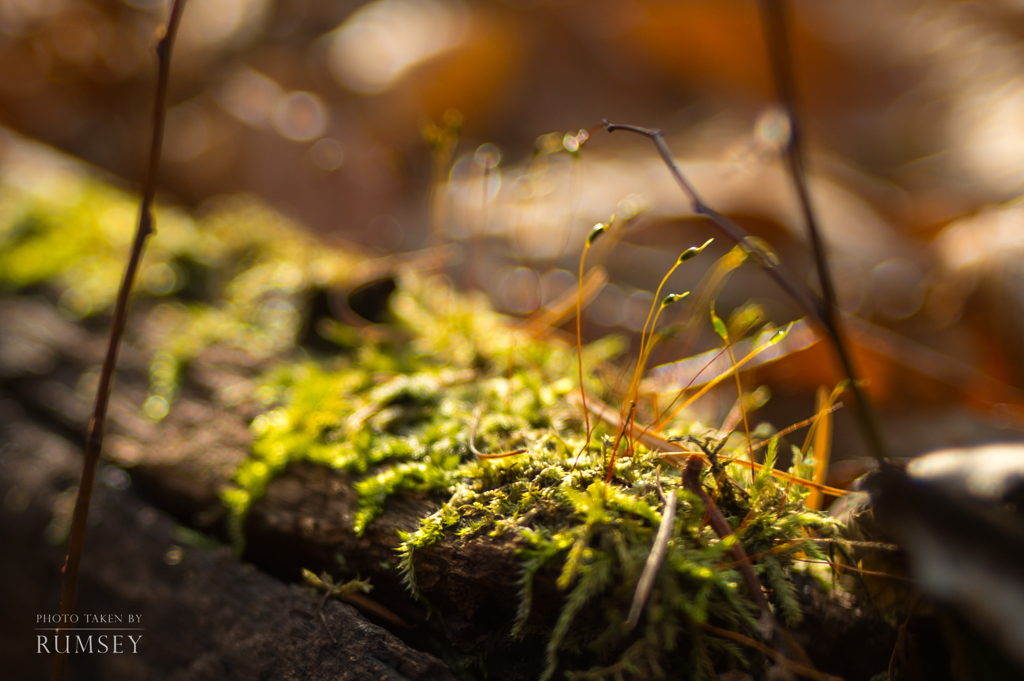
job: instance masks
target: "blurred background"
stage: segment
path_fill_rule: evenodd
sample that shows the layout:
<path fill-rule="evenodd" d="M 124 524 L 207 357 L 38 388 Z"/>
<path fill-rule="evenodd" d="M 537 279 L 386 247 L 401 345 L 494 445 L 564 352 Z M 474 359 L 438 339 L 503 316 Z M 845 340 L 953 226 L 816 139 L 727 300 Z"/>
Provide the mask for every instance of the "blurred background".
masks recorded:
<path fill-rule="evenodd" d="M 695 217 L 646 140 L 595 129 L 602 119 L 664 129 L 675 155 L 709 203 L 770 243 L 784 263 L 814 287 L 816 283 L 791 186 L 776 156 L 788 137 L 788 121 L 775 109 L 758 9 L 753 0 L 287 0 L 190 0 L 175 52 L 161 183 L 162 200 L 196 209 L 216 195 L 252 193 L 324 238 L 377 257 L 450 242 L 459 247 L 451 276 L 462 286 L 482 289 L 507 313 L 530 316 L 572 287 L 586 233 L 613 213 L 641 215 L 591 258 L 609 277 L 584 314 L 589 339 L 611 332 L 638 335 L 658 282 L 682 250 L 716 234 Z M 909 455 L 940 446 L 1022 438 L 1024 367 L 1024 209 L 1017 200 L 1024 188 L 1024 1 L 834 0 L 792 2 L 792 46 L 815 202 L 830 244 L 842 308 L 862 321 L 851 326 L 857 352 L 897 453 Z M 162 0 L 0 0 L 0 123 L 18 134 L 56 147 L 103 169 L 125 187 L 137 188 L 146 159 L 154 67 L 152 45 L 167 8 Z M 763 417 L 782 426 L 811 414 L 816 388 L 839 381 L 829 349 L 812 338 L 792 345 L 783 359 L 757 368 L 748 384 L 767 384 L 774 393 Z M 800 314 L 753 266 L 738 269 L 717 297 L 721 314 L 753 304 L 778 325 Z M 841 458 L 864 454 L 849 414 L 837 414 L 836 451 Z M 729 249 L 719 238 L 700 267 L 681 269 L 669 290 L 694 289 L 710 263 Z M 681 347 L 666 347 L 654 363 L 671 361 L 716 345 L 708 331 Z M 722 418 L 736 394 L 708 408 Z"/>

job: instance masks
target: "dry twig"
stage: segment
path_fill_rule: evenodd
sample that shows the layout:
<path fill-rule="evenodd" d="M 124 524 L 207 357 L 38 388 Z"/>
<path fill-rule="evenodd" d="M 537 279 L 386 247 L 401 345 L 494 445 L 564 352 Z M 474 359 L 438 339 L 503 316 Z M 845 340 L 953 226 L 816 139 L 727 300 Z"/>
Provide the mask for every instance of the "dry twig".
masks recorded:
<path fill-rule="evenodd" d="M 153 116 L 153 130 L 147 170 L 136 232 L 129 259 L 116 301 L 107 352 L 100 376 L 94 412 L 90 421 L 84 453 L 83 471 L 74 508 L 66 563 L 64 567 L 60 609 L 61 623 L 74 612 L 80 562 L 96 470 L 102 446 L 106 416 L 119 347 L 126 325 L 128 300 L 148 236 L 153 233 L 152 205 L 155 197 L 167 104 L 167 96 L 172 48 L 186 0 L 173 0 L 167 26 L 157 46 L 158 70 Z M 67 651 L 55 653 L 51 676 L 52 681 L 62 681 L 67 661 Z"/>
<path fill-rule="evenodd" d="M 652 548 L 637 586 L 625 627 L 632 630 L 637 624 L 664 559 L 671 534 L 676 512 L 677 498 L 677 490 L 671 490 L 664 506 L 661 523 Z"/>
<path fill-rule="evenodd" d="M 829 268 L 826 249 L 812 204 L 807 181 L 800 126 L 797 118 L 795 85 L 786 22 L 784 0 L 761 0 L 762 20 L 772 68 L 772 72 L 781 105 L 788 119 L 790 128 L 789 138 L 784 150 L 788 167 L 808 230 L 822 294 L 819 318 L 832 339 L 836 353 L 850 382 L 862 428 L 875 457 L 880 461 L 886 459 L 886 449 L 874 410 L 857 380 L 858 373 L 855 368 L 837 304 L 834 285 Z"/>

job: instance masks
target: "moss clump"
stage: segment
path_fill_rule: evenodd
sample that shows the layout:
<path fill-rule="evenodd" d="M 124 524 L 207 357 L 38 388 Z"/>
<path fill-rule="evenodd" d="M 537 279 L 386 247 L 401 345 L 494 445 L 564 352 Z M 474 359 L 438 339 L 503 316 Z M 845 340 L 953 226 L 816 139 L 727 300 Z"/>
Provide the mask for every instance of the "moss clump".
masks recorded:
<path fill-rule="evenodd" d="M 260 359 L 293 349 L 302 323 L 302 309 L 312 288 L 341 281 L 356 259 L 337 251 L 324 249 L 281 216 L 263 206 L 252 196 L 211 202 L 198 220 L 172 207 L 156 209 L 156 232 L 148 244 L 135 291 L 136 300 L 155 307 L 137 341 L 152 354 L 149 397 L 143 407 L 146 414 L 157 420 L 165 416 L 178 391 L 182 371 L 189 361 L 211 345 L 242 349 Z M 99 180 L 55 154 L 37 146 L 21 142 L 0 175 L 0 291 L 14 292 L 43 285 L 56 296 L 61 311 L 78 320 L 111 312 L 136 226 L 138 199 Z"/>
<path fill-rule="evenodd" d="M 401 491 L 449 493 L 475 457 L 470 451 L 468 434 L 476 429 L 477 446 L 491 450 L 523 447 L 568 450 L 559 433 L 575 432 L 578 421 L 565 406 L 565 396 L 576 387 L 566 376 L 574 353 L 565 343 L 539 342 L 506 325 L 481 300 L 456 296 L 441 278 L 419 283 L 410 277 L 393 302 L 397 324 L 411 335 L 403 342 L 366 342 L 351 352 L 319 363 L 309 362 L 281 367 L 270 375 L 258 393 L 273 408 L 255 419 L 252 428 L 257 437 L 251 457 L 236 474 L 237 487 L 224 492 L 223 498 L 232 511 L 237 540 L 241 541 L 241 524 L 252 501 L 262 495 L 268 481 L 291 461 L 311 461 L 360 476 L 356 486 L 360 500 L 355 529 L 358 534 L 380 513 L 387 497 Z M 608 339 L 587 349 L 591 361 L 608 359 L 622 348 L 618 339 Z"/>
<path fill-rule="evenodd" d="M 704 523 L 705 508 L 643 448 L 632 459 L 617 462 L 613 484 L 604 484 L 605 462 L 596 451 L 572 468 L 571 448 L 544 448 L 518 459 L 499 462 L 479 461 L 464 465 L 457 473 L 451 499 L 415 533 L 403 537 L 403 566 L 410 586 L 415 588 L 414 552 L 448 535 L 465 536 L 480 532 L 515 538 L 523 568 L 520 608 L 510 634 L 521 635 L 529 628 L 548 637 L 545 680 L 558 669 L 560 651 L 568 652 L 568 670 L 582 661 L 599 664 L 581 676 L 588 678 L 619 677 L 627 671 L 640 678 L 661 675 L 667 658 L 686 658 L 692 678 L 714 678 L 713 669 L 750 663 L 749 655 L 731 641 L 705 634 L 700 624 L 709 622 L 755 636 L 757 616 L 727 549 L 740 540 L 750 555 L 759 556 L 755 570 L 772 590 L 779 617 L 789 625 L 798 625 L 802 613 L 790 577 L 801 555 L 826 560 L 806 529 L 829 535 L 837 529 L 828 518 L 802 508 L 803 493 L 794 488 L 785 491 L 767 473 L 753 482 L 749 500 L 722 509 L 738 532 L 734 540 L 721 541 Z M 664 523 L 662 493 L 676 488 L 680 499 L 665 560 L 638 631 L 628 631 L 624 623 L 641 573 L 660 524 Z M 532 623 L 534 580 L 544 571 L 554 576 L 566 598 L 556 621 Z M 731 473 L 742 481 L 744 473 L 737 467 Z"/>
<path fill-rule="evenodd" d="M 752 479 L 740 466 L 725 466 L 727 476 L 705 481 L 737 533 L 723 542 L 705 525 L 703 505 L 680 486 L 679 475 L 640 445 L 632 458 L 618 458 L 611 484 L 605 484 L 607 445 L 615 434 L 598 425 L 594 443 L 577 458 L 583 444 L 581 418 L 566 398 L 578 388 L 571 377 L 575 351 L 564 343 L 535 340 L 493 315 L 482 301 L 455 295 L 441 277 L 426 282 L 407 277 L 393 303 L 396 320 L 411 336 L 403 343 L 366 342 L 349 356 L 280 369 L 262 389 L 276 406 L 253 423 L 257 438 L 251 459 L 239 469 L 236 488 L 225 491 L 239 539 L 246 511 L 272 477 L 292 461 L 314 461 L 355 475 L 360 504 L 354 528 L 359 533 L 381 512 L 388 496 L 405 491 L 434 494 L 443 504 L 416 532 L 402 535 L 401 564 L 409 588 L 416 594 L 416 551 L 442 540 L 459 541 L 480 535 L 504 538 L 515 546 L 522 566 L 520 608 L 506 635 L 546 637 L 545 680 L 562 668 L 589 678 L 656 675 L 683 659 L 692 678 L 712 678 L 713 669 L 765 663 L 731 641 L 707 634 L 700 624 L 708 623 L 756 636 L 756 613 L 727 550 L 737 540 L 757 559 L 755 570 L 770 589 L 781 621 L 796 625 L 802 613 L 790 578 L 800 556 L 826 559 L 806 530 L 832 534 L 834 524 L 821 514 L 803 509 L 804 489 L 780 486 L 766 471 Z M 638 580 L 663 517 L 663 493 L 676 488 L 680 498 L 666 558 L 637 631 L 623 626 Z M 533 587 L 538 578 L 553 579 L 565 600 L 554 620 L 534 616 Z M 619 340 L 607 339 L 584 350 L 588 364 L 608 359 L 621 350 Z M 668 428 L 679 435 L 701 431 L 698 425 L 679 421 Z M 720 452 L 722 457 L 746 453 L 739 437 Z M 485 455 L 525 449 L 525 454 L 481 460 L 472 447 Z M 809 468 L 796 451 L 792 474 L 807 476 Z M 771 466 L 776 452 L 773 445 L 766 463 Z M 601 395 L 597 381 L 587 389 Z"/>
<path fill-rule="evenodd" d="M 442 507 L 401 540 L 401 565 L 410 589 L 416 591 L 416 552 L 439 541 L 465 541 L 482 534 L 504 538 L 515 547 L 522 566 L 519 613 L 503 635 L 545 637 L 545 679 L 561 671 L 580 678 L 679 676 L 713 678 L 714 670 L 765 665 L 758 654 L 706 631 L 704 623 L 755 636 L 755 614 L 728 549 L 742 541 L 782 620 L 794 625 L 801 615 L 791 578 L 801 556 L 825 559 L 806 530 L 830 534 L 832 522 L 803 508 L 803 490 L 733 466 L 704 482 L 736 533 L 723 541 L 706 526 L 702 504 L 681 486 L 678 475 L 642 446 L 615 461 L 612 482 L 604 483 L 613 433 L 600 424 L 584 452 L 582 419 L 567 398 L 575 389 L 575 350 L 561 341 L 539 341 L 493 314 L 483 300 L 455 294 L 444 278 L 403 277 L 391 304 L 398 340 L 370 339 L 337 325 L 332 336 L 346 345 L 346 352 L 315 361 L 293 351 L 311 292 L 342 280 L 353 259 L 316 246 L 268 211 L 244 200 L 228 202 L 196 221 L 176 211 L 162 211 L 142 269 L 140 294 L 153 307 L 139 341 L 154 354 L 146 412 L 156 419 L 166 414 L 186 363 L 211 344 L 244 349 L 259 358 L 285 354 L 288 361 L 269 373 L 255 396 L 268 409 L 251 424 L 257 440 L 223 495 L 239 545 L 248 509 L 289 461 L 312 461 L 353 475 L 360 500 L 354 530 L 361 533 L 382 511 L 389 496 L 405 492 L 434 494 Z M 112 304 L 134 224 L 135 204 L 128 196 L 77 173 L 51 169 L 46 174 L 4 175 L 0 189 L 0 288 L 13 291 L 45 283 L 66 313 L 78 319 L 107 311 Z M 672 522 L 666 557 L 636 630 L 626 630 L 624 620 L 659 526 Z M 622 341 L 609 337 L 584 349 L 585 364 L 593 367 L 623 351 Z M 555 614 L 533 602 L 538 579 L 551 581 L 563 598 Z M 663 494 L 675 488 L 681 501 L 673 518 L 664 517 Z M 700 425 L 677 420 L 667 427 L 675 435 L 702 434 Z M 588 393 L 610 400 L 599 379 L 586 376 Z M 487 454 L 527 450 L 508 458 L 481 459 L 473 450 Z M 793 473 L 806 478 L 809 469 L 797 454 Z M 727 457 L 744 447 L 729 440 L 720 454 Z"/>

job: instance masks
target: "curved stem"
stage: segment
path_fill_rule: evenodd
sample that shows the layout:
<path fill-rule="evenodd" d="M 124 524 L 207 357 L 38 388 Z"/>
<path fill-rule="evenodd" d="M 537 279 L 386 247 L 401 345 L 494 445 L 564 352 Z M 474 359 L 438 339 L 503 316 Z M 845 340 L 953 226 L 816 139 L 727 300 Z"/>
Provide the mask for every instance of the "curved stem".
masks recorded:
<path fill-rule="evenodd" d="M 636 399 L 640 379 L 642 375 L 647 356 L 646 348 L 649 341 L 647 337 L 648 328 L 650 324 L 650 335 L 652 336 L 663 307 L 660 303 L 660 296 L 664 286 L 676 269 L 680 266 L 681 262 L 677 261 L 662 279 L 656 290 L 649 313 L 642 330 L 638 361 L 637 367 L 627 393 L 633 393 L 633 398 Z M 651 324 L 652 316 L 654 317 L 654 325 Z M 654 313 L 657 308 L 657 314 Z"/>
<path fill-rule="evenodd" d="M 583 279 L 586 256 L 592 242 L 588 239 L 585 244 L 581 255 L 579 272 L 576 320 L 578 363 L 578 368 L 581 398 L 585 420 L 586 437 L 585 442 L 577 454 L 573 463 L 574 470 L 581 454 L 586 450 L 590 443 L 592 433 L 589 415 L 586 404 L 586 392 L 584 384 L 583 371 L 582 344 L 581 319 L 583 291 Z"/>
<path fill-rule="evenodd" d="M 59 621 L 64 623 L 74 611 L 80 563 L 96 470 L 104 437 L 104 428 L 119 347 L 126 325 L 128 299 L 143 253 L 147 237 L 153 233 L 152 205 L 155 197 L 167 105 L 167 96 L 172 48 L 186 0 L 174 0 L 165 32 L 157 45 L 158 69 L 151 144 L 137 227 L 129 259 L 116 301 L 108 348 L 100 376 L 94 412 L 90 420 L 84 453 L 83 471 L 74 508 L 67 555 L 63 573 Z M 63 680 L 67 660 L 67 651 L 54 653 L 51 681 Z"/>

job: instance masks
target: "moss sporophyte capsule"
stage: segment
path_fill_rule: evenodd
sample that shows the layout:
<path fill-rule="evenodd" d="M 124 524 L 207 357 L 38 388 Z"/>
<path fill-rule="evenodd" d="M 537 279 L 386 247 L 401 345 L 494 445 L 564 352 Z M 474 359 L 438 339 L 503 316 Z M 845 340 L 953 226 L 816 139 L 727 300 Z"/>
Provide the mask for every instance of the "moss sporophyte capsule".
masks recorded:
<path fill-rule="evenodd" d="M 599 237 L 608 230 L 610 223 L 597 223 L 592 230 L 587 239 L 587 244 L 590 245 Z"/>

